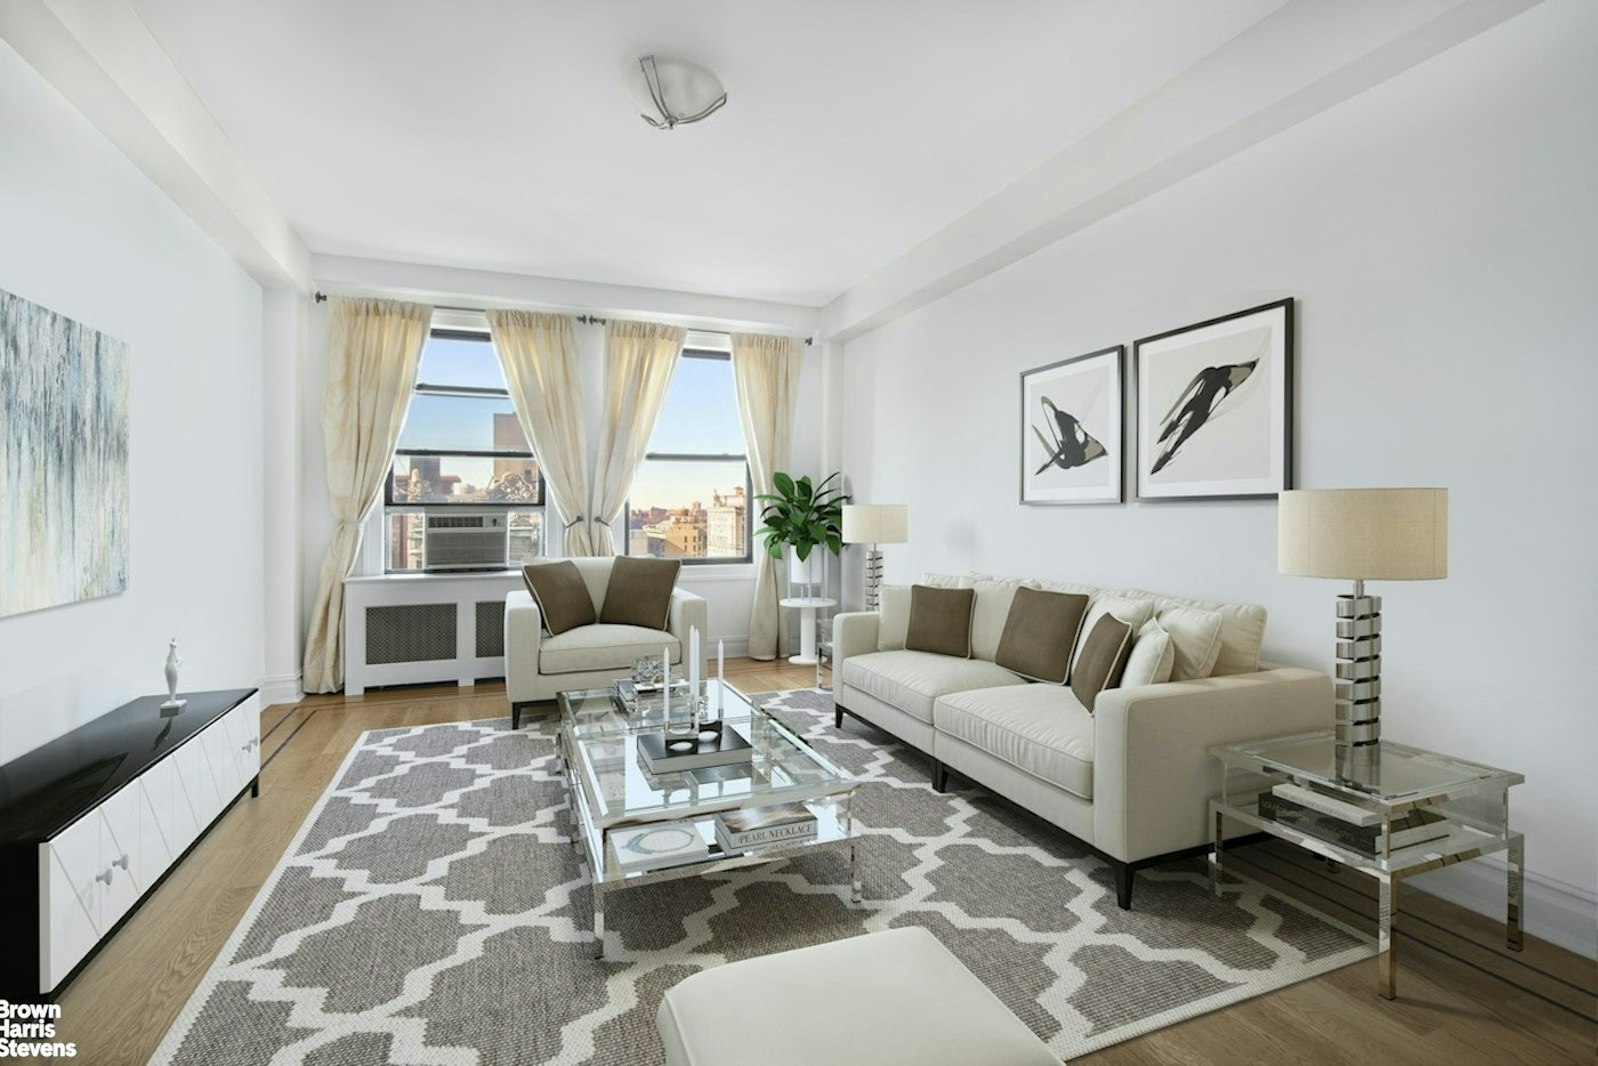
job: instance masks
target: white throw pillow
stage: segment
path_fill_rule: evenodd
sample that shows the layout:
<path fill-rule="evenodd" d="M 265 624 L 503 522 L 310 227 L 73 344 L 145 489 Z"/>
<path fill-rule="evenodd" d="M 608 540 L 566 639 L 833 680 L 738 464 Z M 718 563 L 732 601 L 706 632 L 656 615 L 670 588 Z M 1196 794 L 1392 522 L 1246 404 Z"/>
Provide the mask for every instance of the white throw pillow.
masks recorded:
<path fill-rule="evenodd" d="M 1129 625 L 1134 633 L 1139 632 L 1143 626 L 1153 615 L 1153 601 L 1128 599 L 1107 595 L 1094 596 L 1086 615 L 1073 650 L 1071 664 L 1073 669 L 1085 643 L 1099 619 L 1108 614 Z"/>
<path fill-rule="evenodd" d="M 881 585 L 879 589 L 879 624 L 878 651 L 901 650 L 905 647 L 908 629 L 911 594 L 910 585 Z"/>
<path fill-rule="evenodd" d="M 1175 658 L 1175 645 L 1169 633 L 1161 627 L 1157 620 L 1151 618 L 1138 632 L 1136 641 L 1129 656 L 1120 685 L 1121 688 L 1164 683 L 1171 680 Z"/>
<path fill-rule="evenodd" d="M 995 658 L 1017 589 L 1022 585 L 1021 579 L 1005 578 L 974 577 L 970 582 L 975 594 L 971 628 L 972 657 L 992 662 Z"/>
<path fill-rule="evenodd" d="M 972 578 L 964 575 L 946 574 L 928 572 L 923 574 L 919 583 L 925 586 L 941 588 L 971 588 L 973 584 Z"/>
<path fill-rule="evenodd" d="M 1178 681 L 1200 679 L 1210 677 L 1221 651 L 1222 615 L 1218 612 L 1189 607 L 1165 607 L 1156 614 L 1159 625 L 1170 634 L 1175 651 L 1175 663 L 1171 678 Z"/>

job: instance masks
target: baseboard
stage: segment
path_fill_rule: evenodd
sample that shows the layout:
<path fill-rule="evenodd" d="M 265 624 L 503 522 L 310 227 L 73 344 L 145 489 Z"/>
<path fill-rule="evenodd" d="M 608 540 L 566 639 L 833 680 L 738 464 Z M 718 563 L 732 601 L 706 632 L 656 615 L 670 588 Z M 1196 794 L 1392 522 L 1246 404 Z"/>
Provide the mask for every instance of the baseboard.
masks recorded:
<path fill-rule="evenodd" d="M 306 697 L 301 684 L 301 671 L 296 671 L 289 675 L 264 678 L 259 685 L 263 708 L 278 705 L 298 703 Z"/>
<path fill-rule="evenodd" d="M 706 653 L 706 659 L 713 671 L 715 661 L 717 640 L 721 641 L 724 646 L 725 655 L 729 658 L 743 658 L 748 656 L 748 637 L 730 637 L 716 638 L 709 641 Z"/>
<path fill-rule="evenodd" d="M 1598 896 L 1588 890 L 1527 871 L 1523 881 L 1523 925 L 1526 932 L 1588 958 L 1598 958 Z M 1475 861 L 1449 866 L 1406 880 L 1405 884 L 1500 921 L 1505 917 L 1507 872 L 1502 862 L 1492 856 Z"/>

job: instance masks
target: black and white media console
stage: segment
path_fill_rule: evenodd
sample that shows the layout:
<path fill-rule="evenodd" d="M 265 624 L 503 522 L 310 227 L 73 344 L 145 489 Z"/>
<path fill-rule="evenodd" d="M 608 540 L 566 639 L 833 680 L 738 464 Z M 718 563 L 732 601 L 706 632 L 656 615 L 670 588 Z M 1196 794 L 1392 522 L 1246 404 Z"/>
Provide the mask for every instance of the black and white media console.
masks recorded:
<path fill-rule="evenodd" d="M 11 943 L 0 957 L 0 996 L 16 1001 L 52 998 L 245 789 L 258 791 L 260 699 L 256 689 L 184 693 L 187 704 L 173 714 L 160 710 L 164 696 L 144 696 L 0 767 L 0 904 L 13 923 Z"/>

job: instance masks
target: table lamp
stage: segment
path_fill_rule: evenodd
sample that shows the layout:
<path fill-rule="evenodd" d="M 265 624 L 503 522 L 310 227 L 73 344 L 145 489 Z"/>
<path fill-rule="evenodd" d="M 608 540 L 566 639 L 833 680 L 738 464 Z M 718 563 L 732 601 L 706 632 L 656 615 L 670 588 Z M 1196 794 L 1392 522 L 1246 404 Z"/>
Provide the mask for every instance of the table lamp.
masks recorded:
<path fill-rule="evenodd" d="M 1447 577 L 1447 489 L 1438 488 L 1379 488 L 1286 491 L 1279 495 L 1278 568 L 1281 574 L 1353 580 L 1352 594 L 1339 595 L 1336 608 L 1335 735 L 1340 766 L 1374 768 L 1379 753 L 1381 702 L 1381 597 L 1365 595 L 1365 580 L 1427 580 Z"/>
<path fill-rule="evenodd" d="M 845 544 L 868 544 L 865 569 L 865 610 L 872 611 L 878 610 L 883 558 L 878 545 L 906 542 L 908 529 L 907 504 L 847 504 L 843 506 L 842 539 Z"/>

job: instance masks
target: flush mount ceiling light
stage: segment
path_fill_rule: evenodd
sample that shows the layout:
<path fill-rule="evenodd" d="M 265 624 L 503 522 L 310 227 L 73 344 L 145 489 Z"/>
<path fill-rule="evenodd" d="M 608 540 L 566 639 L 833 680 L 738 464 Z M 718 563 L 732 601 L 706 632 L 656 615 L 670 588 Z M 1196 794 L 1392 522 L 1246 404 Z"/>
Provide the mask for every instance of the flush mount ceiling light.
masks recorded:
<path fill-rule="evenodd" d="M 629 74 L 628 91 L 645 122 L 658 129 L 668 129 L 702 120 L 724 105 L 728 97 L 716 75 L 703 67 L 686 60 L 667 56 L 646 55 L 640 58 L 636 68 Z"/>

